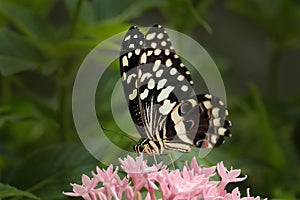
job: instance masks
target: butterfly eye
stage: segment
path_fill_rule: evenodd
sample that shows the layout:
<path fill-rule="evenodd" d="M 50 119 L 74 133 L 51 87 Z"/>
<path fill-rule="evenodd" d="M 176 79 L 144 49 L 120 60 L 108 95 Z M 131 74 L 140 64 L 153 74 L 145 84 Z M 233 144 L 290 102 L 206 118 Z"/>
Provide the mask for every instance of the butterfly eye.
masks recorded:
<path fill-rule="evenodd" d="M 187 102 L 182 103 L 182 104 L 178 110 L 178 114 L 181 116 L 182 116 L 188 113 L 192 108 L 192 104 L 191 103 L 187 101 Z"/>
<path fill-rule="evenodd" d="M 139 145 L 138 148 L 138 152 L 140 152 L 140 153 L 144 152 L 144 148 L 145 150 L 144 145 Z"/>

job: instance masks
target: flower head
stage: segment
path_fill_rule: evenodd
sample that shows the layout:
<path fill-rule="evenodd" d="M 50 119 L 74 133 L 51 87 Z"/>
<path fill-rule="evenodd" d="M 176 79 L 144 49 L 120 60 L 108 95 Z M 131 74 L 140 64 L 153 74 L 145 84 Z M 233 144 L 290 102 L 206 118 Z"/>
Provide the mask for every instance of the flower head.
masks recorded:
<path fill-rule="evenodd" d="M 154 192 L 156 190 L 160 191 L 161 195 L 159 196 L 162 200 L 181 199 L 189 199 L 196 200 L 200 199 L 209 200 L 221 199 L 232 200 L 257 200 L 261 197 L 251 197 L 248 189 L 247 192 L 247 196 L 242 198 L 238 187 L 237 187 L 229 193 L 225 188 L 228 183 L 233 183 L 245 180 L 247 177 L 239 177 L 241 170 L 229 170 L 224 166 L 223 162 L 218 163 L 217 166 L 209 167 L 200 167 L 194 157 L 190 164 L 186 163 L 181 172 L 179 169 L 171 170 L 161 164 L 149 167 L 141 154 L 135 159 L 129 156 L 123 159 L 119 159 L 123 170 L 128 174 L 122 181 L 118 174 L 118 167 L 114 170 L 111 164 L 106 170 L 96 167 L 96 173 L 92 173 L 93 177 L 91 178 L 85 175 L 82 175 L 82 185 L 74 184 L 70 184 L 73 188 L 73 192 L 64 192 L 65 195 L 72 196 L 80 196 L 87 200 L 98 200 L 123 199 L 125 198 L 130 200 L 143 198 L 149 200 L 157 199 Z M 220 177 L 220 181 L 210 180 L 216 174 Z M 147 192 L 143 196 L 142 188 L 145 188 Z"/>

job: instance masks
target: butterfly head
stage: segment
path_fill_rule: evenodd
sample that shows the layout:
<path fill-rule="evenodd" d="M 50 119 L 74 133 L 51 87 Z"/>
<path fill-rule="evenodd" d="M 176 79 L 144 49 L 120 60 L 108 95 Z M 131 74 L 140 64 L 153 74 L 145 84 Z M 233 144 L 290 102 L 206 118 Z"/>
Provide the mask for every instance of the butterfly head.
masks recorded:
<path fill-rule="evenodd" d="M 148 138 L 142 138 L 139 142 L 139 143 L 133 146 L 133 150 L 137 153 L 145 153 L 149 155 L 160 154 L 161 154 L 161 150 L 159 142 L 153 140 Z"/>
<path fill-rule="evenodd" d="M 151 151 L 148 144 L 136 144 L 138 145 L 134 145 L 133 148 L 135 152 L 139 154 L 140 153 L 144 153 L 151 154 Z"/>

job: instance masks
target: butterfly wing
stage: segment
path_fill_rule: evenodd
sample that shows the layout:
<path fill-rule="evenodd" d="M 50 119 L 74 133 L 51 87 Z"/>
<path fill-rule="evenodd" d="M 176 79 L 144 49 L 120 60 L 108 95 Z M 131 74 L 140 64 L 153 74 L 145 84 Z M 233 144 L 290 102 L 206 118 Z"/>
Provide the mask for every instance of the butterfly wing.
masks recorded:
<path fill-rule="evenodd" d="M 219 144 L 228 133 L 229 122 L 225 120 L 225 109 L 224 104 L 215 97 L 208 95 L 195 95 L 192 87 L 193 83 L 190 73 L 174 50 L 169 37 L 165 29 L 159 25 L 154 25 L 144 36 L 135 25 L 128 31 L 124 38 L 121 49 L 120 62 L 120 68 L 125 96 L 127 100 L 131 116 L 142 138 L 146 138 L 151 140 L 160 141 L 162 146 L 167 149 L 172 149 L 185 152 L 189 151 L 191 145 L 198 147 L 210 147 Z M 216 109 L 219 111 L 216 115 Z"/>

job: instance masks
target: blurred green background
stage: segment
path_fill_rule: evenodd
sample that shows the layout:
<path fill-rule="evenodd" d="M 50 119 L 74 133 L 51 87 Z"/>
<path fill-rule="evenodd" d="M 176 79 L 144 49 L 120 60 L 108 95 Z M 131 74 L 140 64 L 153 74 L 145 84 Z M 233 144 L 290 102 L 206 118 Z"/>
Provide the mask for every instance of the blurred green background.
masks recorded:
<path fill-rule="evenodd" d="M 227 99 L 230 117 L 234 125 L 232 129 L 233 137 L 227 140 L 223 146 L 215 150 L 203 161 L 203 165 L 212 165 L 223 160 L 226 166 L 232 165 L 248 175 L 248 179 L 242 184 L 238 184 L 243 192 L 249 186 L 253 195 L 281 199 L 293 199 L 300 198 L 300 171 L 299 167 L 300 141 L 300 2 L 295 0 L 163 0 L 110 0 L 0 0 L 0 199 L 67 199 L 61 192 L 71 190 L 70 182 L 81 183 L 81 173 L 89 174 L 99 164 L 85 149 L 79 139 L 72 120 L 71 105 L 72 88 L 76 73 L 85 56 L 100 42 L 116 34 L 127 30 L 131 25 L 148 26 L 158 23 L 168 28 L 182 32 L 198 41 L 209 53 L 216 63 L 223 77 L 227 93 Z M 119 73 L 117 61 L 109 72 L 106 82 L 110 85 L 118 80 Z M 110 115 L 110 98 L 103 99 L 99 104 L 98 112 Z M 112 138 L 118 145 L 131 148 L 132 141 L 125 142 L 123 135 L 114 135 Z M 108 88 L 97 93 L 98 95 L 110 97 L 113 88 Z M 109 117 L 102 121 L 115 131 L 114 123 Z"/>

